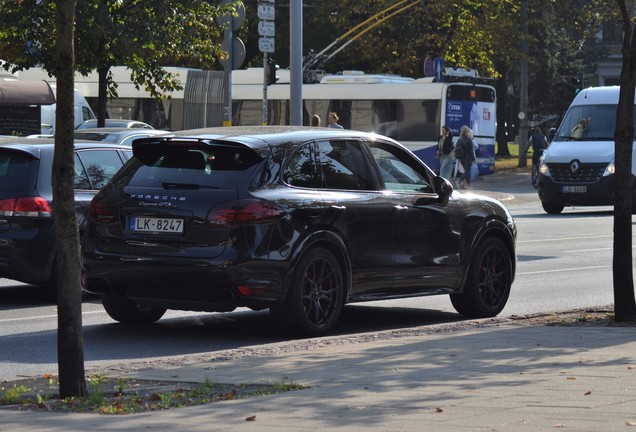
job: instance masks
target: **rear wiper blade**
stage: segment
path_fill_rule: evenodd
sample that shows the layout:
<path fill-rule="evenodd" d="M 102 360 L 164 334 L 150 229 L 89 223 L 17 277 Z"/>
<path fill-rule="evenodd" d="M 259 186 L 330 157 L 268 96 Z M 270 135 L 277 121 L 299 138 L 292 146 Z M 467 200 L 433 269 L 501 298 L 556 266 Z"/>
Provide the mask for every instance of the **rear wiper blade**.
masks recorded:
<path fill-rule="evenodd" d="M 162 182 L 162 187 L 165 189 L 185 189 L 189 190 L 208 189 L 218 189 L 218 186 L 212 186 L 202 185 L 194 183 L 189 183 L 167 182 Z"/>
<path fill-rule="evenodd" d="M 199 189 L 200 185 L 192 183 L 186 183 L 166 182 L 162 182 L 162 187 L 165 189 Z"/>

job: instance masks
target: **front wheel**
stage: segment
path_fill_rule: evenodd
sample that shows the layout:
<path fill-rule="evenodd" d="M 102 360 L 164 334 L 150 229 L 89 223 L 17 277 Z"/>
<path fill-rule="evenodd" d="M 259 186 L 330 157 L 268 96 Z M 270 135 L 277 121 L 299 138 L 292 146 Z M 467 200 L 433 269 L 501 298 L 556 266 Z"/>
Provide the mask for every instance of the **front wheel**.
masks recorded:
<path fill-rule="evenodd" d="M 284 308 L 284 317 L 295 330 L 303 334 L 314 336 L 325 334 L 335 326 L 343 309 L 344 299 L 344 283 L 341 269 L 335 257 L 327 250 L 323 248 L 315 248 L 308 251 L 301 259 L 294 274 L 288 299 Z"/>
<path fill-rule="evenodd" d="M 455 310 L 465 317 L 478 318 L 493 317 L 500 313 L 506 305 L 511 289 L 513 269 L 510 251 L 500 239 L 491 236 L 480 243 L 471 263 L 463 292 L 449 295 Z"/>
<path fill-rule="evenodd" d="M 547 202 L 542 201 L 542 206 L 545 212 L 549 214 L 559 214 L 563 211 L 564 207 L 564 205 L 559 203 Z"/>
<path fill-rule="evenodd" d="M 167 309 L 139 305 L 126 298 L 108 295 L 104 295 L 101 300 L 104 308 L 109 316 L 116 321 L 125 324 L 150 324 L 155 322 L 161 318 L 165 313 Z"/>

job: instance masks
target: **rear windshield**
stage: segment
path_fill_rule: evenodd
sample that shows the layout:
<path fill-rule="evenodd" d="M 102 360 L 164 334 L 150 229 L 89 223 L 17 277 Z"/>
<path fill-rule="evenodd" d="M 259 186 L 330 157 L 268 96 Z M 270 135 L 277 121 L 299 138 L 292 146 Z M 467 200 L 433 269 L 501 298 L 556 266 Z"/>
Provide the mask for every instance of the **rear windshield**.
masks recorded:
<path fill-rule="evenodd" d="M 27 153 L 6 149 L 0 149 L 0 190 L 33 189 L 36 183 L 39 160 Z"/>
<path fill-rule="evenodd" d="M 114 133 L 92 132 L 74 132 L 74 139 L 97 141 L 115 143 L 117 143 L 118 137 L 119 139 L 120 134 Z"/>
<path fill-rule="evenodd" d="M 153 187 L 174 188 L 193 186 L 220 188 L 232 187 L 242 183 L 249 174 L 250 169 L 261 162 L 261 157 L 248 147 L 228 145 L 212 146 L 208 145 L 196 146 L 172 145 L 160 145 L 155 144 L 134 147 L 133 152 L 135 158 L 140 164 L 129 184 L 134 186 L 145 187 Z"/>

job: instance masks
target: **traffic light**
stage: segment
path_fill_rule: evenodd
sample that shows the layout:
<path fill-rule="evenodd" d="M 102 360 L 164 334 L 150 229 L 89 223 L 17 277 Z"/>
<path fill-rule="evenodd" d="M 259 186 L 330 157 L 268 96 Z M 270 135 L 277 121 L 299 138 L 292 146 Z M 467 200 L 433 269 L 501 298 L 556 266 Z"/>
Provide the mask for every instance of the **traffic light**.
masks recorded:
<path fill-rule="evenodd" d="M 575 80 L 576 87 L 575 88 L 575 94 L 577 94 L 582 90 L 585 88 L 585 77 L 583 72 L 579 72 L 576 77 Z"/>
<path fill-rule="evenodd" d="M 272 59 L 268 58 L 267 63 L 267 85 L 275 84 L 278 80 L 276 73 L 279 68 L 279 67 Z"/>

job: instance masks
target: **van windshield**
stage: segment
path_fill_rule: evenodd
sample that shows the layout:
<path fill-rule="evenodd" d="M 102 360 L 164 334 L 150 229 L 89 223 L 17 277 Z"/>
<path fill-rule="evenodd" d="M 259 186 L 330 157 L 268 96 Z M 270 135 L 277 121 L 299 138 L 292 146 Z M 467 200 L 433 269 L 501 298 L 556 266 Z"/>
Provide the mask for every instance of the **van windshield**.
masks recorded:
<path fill-rule="evenodd" d="M 554 139 L 555 141 L 578 140 L 583 141 L 614 140 L 614 136 L 616 124 L 616 105 L 584 105 L 571 107 L 563 121 Z M 636 128 L 636 122 L 634 124 Z"/>

